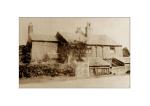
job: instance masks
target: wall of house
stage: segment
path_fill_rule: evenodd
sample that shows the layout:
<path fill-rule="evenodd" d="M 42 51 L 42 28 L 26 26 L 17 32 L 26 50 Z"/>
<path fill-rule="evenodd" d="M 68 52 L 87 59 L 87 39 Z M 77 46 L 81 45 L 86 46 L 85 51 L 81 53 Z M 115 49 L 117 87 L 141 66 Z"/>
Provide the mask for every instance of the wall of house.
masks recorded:
<path fill-rule="evenodd" d="M 114 47 L 114 52 L 112 49 L 111 51 L 111 46 L 103 46 L 103 59 L 106 59 L 114 57 L 123 57 L 122 47 Z"/>
<path fill-rule="evenodd" d="M 50 59 L 57 58 L 57 43 L 49 42 L 32 42 L 32 46 L 31 57 L 32 61 L 35 61 L 42 60 L 46 54 Z"/>
<path fill-rule="evenodd" d="M 102 50 L 102 46 L 88 46 L 87 55 L 89 57 L 101 57 L 102 58 L 103 57 Z"/>
<path fill-rule="evenodd" d="M 92 55 L 92 46 L 87 46 L 87 52 L 86 50 L 87 57 L 91 57 Z"/>
<path fill-rule="evenodd" d="M 97 52 L 96 48 L 97 50 L 96 46 L 91 46 L 92 50 L 91 48 L 91 55 L 92 57 L 96 57 L 96 52 Z"/>
<path fill-rule="evenodd" d="M 111 57 L 110 54 L 110 47 L 108 46 L 103 46 L 103 54 L 102 52 L 103 56 L 103 59 L 107 59 Z"/>
<path fill-rule="evenodd" d="M 100 45 L 95 46 L 91 45 L 93 46 L 88 46 L 87 55 L 89 57 L 100 57 L 104 59 L 108 59 L 114 57 L 123 57 L 122 47 L 116 47 L 116 46 L 111 48 L 114 48 L 114 50 L 110 48 L 112 47 L 110 46 L 98 46 Z"/>
<path fill-rule="evenodd" d="M 123 57 L 123 54 L 122 47 L 115 47 L 115 56 L 118 57 Z"/>
<path fill-rule="evenodd" d="M 103 50 L 102 46 L 97 46 L 97 57 L 103 58 L 103 55 L 102 50 Z"/>

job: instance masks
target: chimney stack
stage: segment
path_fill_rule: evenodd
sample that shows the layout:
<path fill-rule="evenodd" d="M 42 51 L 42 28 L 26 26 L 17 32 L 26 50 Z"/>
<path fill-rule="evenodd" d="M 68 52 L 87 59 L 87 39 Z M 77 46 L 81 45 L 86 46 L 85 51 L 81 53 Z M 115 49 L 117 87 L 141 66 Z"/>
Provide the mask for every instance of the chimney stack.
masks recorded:
<path fill-rule="evenodd" d="M 28 42 L 31 42 L 31 37 L 33 34 L 33 27 L 32 23 L 29 23 L 28 28 Z"/>
<path fill-rule="evenodd" d="M 33 32 L 33 27 L 32 23 L 29 23 L 28 28 L 28 35 L 31 35 Z"/>
<path fill-rule="evenodd" d="M 87 38 L 90 34 L 91 36 L 92 31 L 91 27 L 91 23 L 87 23 L 87 26 L 85 28 L 85 35 Z"/>

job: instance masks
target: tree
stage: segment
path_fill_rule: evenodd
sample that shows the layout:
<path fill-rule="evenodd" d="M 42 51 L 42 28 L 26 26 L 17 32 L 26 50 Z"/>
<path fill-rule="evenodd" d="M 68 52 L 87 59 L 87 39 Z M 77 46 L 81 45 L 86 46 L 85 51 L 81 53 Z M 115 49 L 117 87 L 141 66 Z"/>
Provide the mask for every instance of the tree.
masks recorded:
<path fill-rule="evenodd" d="M 130 53 L 127 47 L 124 47 L 123 50 L 123 57 L 129 57 L 130 55 Z"/>
<path fill-rule="evenodd" d="M 75 43 L 73 50 L 74 55 L 77 59 L 77 61 L 83 61 L 82 57 L 86 56 L 86 53 L 87 47 L 86 43 L 80 42 L 76 42 L 78 43 Z"/>
<path fill-rule="evenodd" d="M 83 61 L 82 56 L 83 58 L 86 54 L 87 47 L 86 43 L 81 42 L 77 41 L 78 42 L 70 43 L 62 43 L 58 46 L 61 46 L 59 50 L 59 54 L 60 52 L 59 56 L 60 62 L 64 62 L 67 61 L 69 56 L 74 56 L 72 57 L 78 61 Z"/>
<path fill-rule="evenodd" d="M 21 60 L 22 60 L 23 63 L 28 63 L 26 64 L 30 63 L 31 59 L 31 53 L 32 43 L 27 42 L 26 46 L 25 46 L 21 49 L 24 49 L 22 51 L 22 55 L 23 55 Z"/>

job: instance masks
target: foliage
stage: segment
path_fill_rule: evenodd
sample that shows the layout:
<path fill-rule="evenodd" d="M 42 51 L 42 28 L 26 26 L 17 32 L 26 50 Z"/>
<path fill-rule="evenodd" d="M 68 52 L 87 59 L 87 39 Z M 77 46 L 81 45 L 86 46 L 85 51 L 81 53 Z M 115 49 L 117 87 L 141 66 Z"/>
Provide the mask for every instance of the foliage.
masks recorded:
<path fill-rule="evenodd" d="M 75 43 L 68 43 L 70 44 L 66 43 L 61 43 L 60 45 L 59 58 L 61 62 L 64 62 L 68 60 L 69 55 L 71 55 L 78 61 L 83 61 L 83 57 L 86 56 L 86 52 L 87 48 L 86 43 L 76 41 Z"/>
<path fill-rule="evenodd" d="M 123 57 L 129 57 L 130 55 L 130 53 L 127 47 L 124 47 L 123 50 Z"/>
<path fill-rule="evenodd" d="M 62 75 L 66 76 L 67 75 L 71 76 L 75 76 L 75 67 L 71 66 L 73 65 L 65 64 L 56 63 L 54 64 L 33 64 L 27 65 L 29 64 L 23 64 L 19 65 L 19 78 L 27 77 L 26 78 L 32 77 L 45 76 L 49 76 L 53 77 Z"/>
<path fill-rule="evenodd" d="M 22 54 L 21 61 L 24 63 L 30 63 L 31 59 L 31 55 L 29 54 L 31 54 L 31 50 L 32 44 L 31 43 L 27 43 L 27 45 L 22 48 Z"/>
<path fill-rule="evenodd" d="M 81 58 L 86 56 L 86 52 L 87 48 L 86 44 L 82 42 L 79 42 L 75 43 L 75 44 L 73 48 L 73 54 L 77 59 L 77 61 L 83 61 L 83 59 Z"/>
<path fill-rule="evenodd" d="M 130 70 L 129 69 L 126 73 L 126 74 L 130 74 Z"/>

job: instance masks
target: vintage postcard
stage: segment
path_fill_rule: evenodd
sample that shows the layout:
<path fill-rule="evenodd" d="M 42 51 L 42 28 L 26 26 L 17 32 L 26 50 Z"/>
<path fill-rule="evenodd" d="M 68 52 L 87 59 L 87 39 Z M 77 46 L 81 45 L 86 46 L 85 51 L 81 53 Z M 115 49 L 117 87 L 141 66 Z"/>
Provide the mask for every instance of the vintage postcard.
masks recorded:
<path fill-rule="evenodd" d="M 19 87 L 22 88 L 130 88 L 130 17 L 20 17 L 19 20 L 19 76 Z"/>

